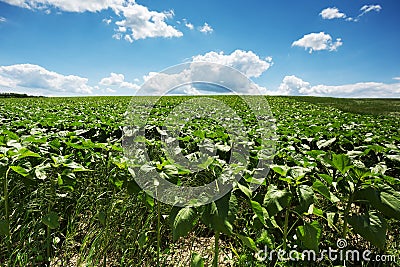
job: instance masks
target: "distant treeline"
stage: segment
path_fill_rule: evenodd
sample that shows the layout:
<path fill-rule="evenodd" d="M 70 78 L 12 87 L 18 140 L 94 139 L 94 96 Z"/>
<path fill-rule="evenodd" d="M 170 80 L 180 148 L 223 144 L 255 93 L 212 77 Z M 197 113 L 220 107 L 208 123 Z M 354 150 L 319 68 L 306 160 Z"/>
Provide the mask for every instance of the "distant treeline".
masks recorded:
<path fill-rule="evenodd" d="M 0 93 L 0 98 L 29 98 L 44 97 L 42 96 L 33 96 L 25 94 L 13 93 Z"/>

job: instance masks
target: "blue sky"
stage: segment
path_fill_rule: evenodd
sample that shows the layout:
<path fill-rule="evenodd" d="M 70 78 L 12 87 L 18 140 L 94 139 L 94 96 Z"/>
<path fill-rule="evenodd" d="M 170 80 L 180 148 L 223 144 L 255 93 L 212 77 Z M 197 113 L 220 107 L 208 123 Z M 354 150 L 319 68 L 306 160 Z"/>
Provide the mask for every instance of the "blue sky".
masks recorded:
<path fill-rule="evenodd" d="M 396 0 L 386 1 L 334 1 L 296 0 L 270 1 L 263 0 L 243 1 L 222 1 L 145 0 L 136 2 L 129 0 L 56 0 L 0 0 L 0 92 L 10 91 L 53 96 L 72 95 L 134 95 L 142 83 L 154 73 L 176 64 L 197 60 L 206 60 L 227 65 L 239 69 L 252 79 L 264 93 L 290 95 L 313 95 L 347 97 L 400 97 L 400 33 L 398 29 L 400 22 L 400 2 Z"/>

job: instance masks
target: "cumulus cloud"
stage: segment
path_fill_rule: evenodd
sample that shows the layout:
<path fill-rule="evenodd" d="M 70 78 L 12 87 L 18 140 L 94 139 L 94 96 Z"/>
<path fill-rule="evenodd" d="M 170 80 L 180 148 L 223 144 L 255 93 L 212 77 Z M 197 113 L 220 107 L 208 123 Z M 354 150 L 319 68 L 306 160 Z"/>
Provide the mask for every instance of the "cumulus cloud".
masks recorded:
<path fill-rule="evenodd" d="M 360 18 L 361 17 L 368 13 L 373 11 L 378 12 L 383 8 L 379 5 L 365 5 L 360 8 L 360 13 L 355 17 L 347 17 L 347 15 L 339 10 L 338 8 L 334 7 L 330 7 L 323 10 L 322 10 L 320 14 L 323 19 L 344 19 L 347 21 L 358 22 Z"/>
<path fill-rule="evenodd" d="M 32 89 L 38 91 L 54 92 L 86 94 L 92 94 L 93 88 L 87 84 L 89 79 L 73 75 L 63 75 L 46 69 L 40 66 L 31 64 L 15 64 L 17 65 L 4 66 L 0 66 L 0 86 L 4 87 L 8 90 L 28 90 Z"/>
<path fill-rule="evenodd" d="M 232 67 L 240 71 L 249 77 L 258 77 L 272 66 L 272 57 L 267 57 L 263 59 L 251 51 L 236 50 L 230 54 L 225 55 L 222 51 L 218 53 L 214 51 L 209 52 L 203 55 L 199 55 L 192 57 L 192 61 L 199 61 L 216 63 Z"/>
<path fill-rule="evenodd" d="M 57 8 L 63 11 L 72 12 L 83 12 L 87 11 L 91 12 L 95 12 L 107 9 L 113 6 L 117 6 L 122 5 L 127 1 L 125 0 L 92 0 L 88 1 L 76 0 L 1 0 L 11 5 L 34 10 L 39 9 L 41 10 L 53 7 Z"/>
<path fill-rule="evenodd" d="M 304 35 L 303 37 L 296 41 L 295 40 L 292 44 L 292 48 L 294 46 L 303 47 L 307 50 L 308 48 L 310 54 L 314 51 L 320 51 L 325 50 L 332 51 L 336 51 L 338 47 L 339 47 L 343 44 L 341 40 L 341 38 L 337 38 L 333 43 L 332 37 L 330 35 L 323 32 L 319 32 L 321 33 L 312 33 Z"/>
<path fill-rule="evenodd" d="M 123 39 L 129 42 L 141 39 L 160 37 L 180 37 L 184 34 L 167 23 L 167 20 L 173 18 L 174 14 L 172 10 L 160 12 L 150 10 L 145 6 L 138 4 L 133 0 L 92 0 L 88 1 L 76 0 L 0 0 L 12 5 L 33 10 L 43 10 L 51 8 L 56 8 L 63 11 L 74 12 L 95 12 L 110 9 L 121 19 L 115 22 L 116 28 L 113 38 L 120 40 Z M 107 24 L 112 23 L 111 18 L 102 20 Z"/>
<path fill-rule="evenodd" d="M 103 78 L 99 83 L 99 85 L 108 86 L 116 86 L 120 88 L 127 88 L 137 90 L 141 87 L 140 86 L 134 83 L 130 83 L 125 81 L 125 78 L 123 74 L 111 73 L 109 77 Z"/>
<path fill-rule="evenodd" d="M 0 15 L 0 23 L 4 23 L 8 20 L 4 17 L 1 17 Z"/>
<path fill-rule="evenodd" d="M 146 7 L 135 3 L 130 3 L 126 5 L 117 5 L 112 7 L 115 13 L 123 19 L 121 19 L 115 23 L 118 27 L 116 30 L 117 33 L 113 36 L 116 39 L 121 39 L 123 35 L 126 41 L 131 42 L 141 39 L 159 37 L 180 37 L 184 34 L 172 26 L 167 24 L 165 20 L 173 18 L 174 14 L 173 10 L 161 12 L 151 11 Z"/>
<path fill-rule="evenodd" d="M 389 97 L 400 97 L 400 83 L 398 82 L 390 84 L 375 82 L 363 82 L 351 84 L 339 85 L 312 85 L 308 82 L 302 80 L 302 79 L 292 75 L 293 76 L 286 76 L 283 80 L 277 92 L 278 94 L 287 95 L 304 95 L 315 96 L 338 97 L 359 97 L 364 98 L 368 97 L 372 98 Z"/>
<path fill-rule="evenodd" d="M 212 33 L 213 32 L 213 28 L 207 23 L 204 23 L 204 25 L 200 27 L 199 26 L 199 31 L 206 34 L 208 33 Z"/>
<path fill-rule="evenodd" d="M 341 18 L 346 18 L 346 14 L 343 13 L 339 11 L 339 9 L 335 7 L 330 7 L 332 8 L 327 8 L 323 10 L 322 10 L 320 14 L 323 19 L 328 19 L 328 20 L 332 19 Z"/>

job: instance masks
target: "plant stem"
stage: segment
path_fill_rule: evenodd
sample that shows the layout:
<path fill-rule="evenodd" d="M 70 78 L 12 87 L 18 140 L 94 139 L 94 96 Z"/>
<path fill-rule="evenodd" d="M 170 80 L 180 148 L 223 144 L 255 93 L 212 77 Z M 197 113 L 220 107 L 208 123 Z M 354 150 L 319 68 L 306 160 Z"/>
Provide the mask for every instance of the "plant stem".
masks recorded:
<path fill-rule="evenodd" d="M 342 237 L 345 238 L 346 238 L 348 226 L 347 218 L 349 214 L 351 206 L 351 205 L 353 202 L 356 191 L 357 192 L 360 185 L 360 180 L 355 187 L 354 190 L 354 191 L 350 196 L 346 205 L 346 207 L 344 213 L 344 222 L 342 232 Z"/>
<path fill-rule="evenodd" d="M 161 210 L 160 203 L 157 199 L 157 266 L 159 267 L 160 265 L 160 255 L 161 237 L 160 230 L 161 224 L 160 220 L 161 216 Z"/>
<path fill-rule="evenodd" d="M 219 237 L 220 233 L 219 232 L 215 232 L 215 237 L 214 254 L 213 267 L 217 267 L 218 266 L 219 250 Z"/>
<path fill-rule="evenodd" d="M 6 223 L 8 227 L 7 239 L 7 249 L 9 253 L 10 255 L 11 253 L 11 236 L 10 231 L 11 233 L 10 226 L 10 221 L 9 202 L 8 181 L 8 176 L 10 168 L 8 168 L 5 175 L 4 180 L 4 192 L 5 210 L 5 217 Z"/>
<path fill-rule="evenodd" d="M 289 215 L 290 211 L 289 209 L 290 205 L 290 201 L 289 204 L 286 210 L 285 215 L 284 227 L 283 236 L 283 249 L 286 250 L 287 248 L 287 243 L 288 229 Z"/>

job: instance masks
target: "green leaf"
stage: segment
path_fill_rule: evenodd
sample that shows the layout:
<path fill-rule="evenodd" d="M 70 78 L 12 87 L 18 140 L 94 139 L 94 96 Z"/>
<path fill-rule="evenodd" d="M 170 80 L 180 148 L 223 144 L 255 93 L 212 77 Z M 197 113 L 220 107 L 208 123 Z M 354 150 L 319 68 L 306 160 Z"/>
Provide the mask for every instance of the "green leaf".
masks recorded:
<path fill-rule="evenodd" d="M 333 138 L 328 140 L 320 140 L 316 142 L 318 143 L 316 143 L 318 148 L 321 149 L 329 146 L 336 141 L 336 137 Z"/>
<path fill-rule="evenodd" d="M 220 232 L 229 235 L 231 235 L 233 231 L 232 223 L 235 219 L 235 215 L 237 210 L 237 202 L 236 197 L 231 193 L 229 193 L 224 196 L 216 201 L 209 204 L 205 206 L 201 216 L 201 219 L 204 224 L 212 229 L 216 232 Z"/>
<path fill-rule="evenodd" d="M 22 159 L 28 157 L 40 157 L 40 155 L 27 149 L 28 148 L 21 148 L 18 152 L 18 159 Z"/>
<path fill-rule="evenodd" d="M 102 226 L 105 226 L 106 224 L 106 214 L 104 212 L 100 211 L 98 214 L 98 218 Z"/>
<path fill-rule="evenodd" d="M 303 245 L 308 249 L 315 250 L 313 251 L 318 252 L 319 248 L 319 244 L 321 236 L 322 230 L 318 222 L 319 221 L 312 221 L 314 222 L 310 223 L 305 222 L 303 226 L 301 226 L 297 227 L 297 234 L 298 238 L 302 241 Z"/>
<path fill-rule="evenodd" d="M 143 248 L 148 240 L 148 237 L 147 232 L 142 232 L 139 236 L 138 238 L 138 242 L 140 249 L 144 249 Z"/>
<path fill-rule="evenodd" d="M 19 136 L 13 132 L 12 132 L 8 130 L 3 130 L 3 134 L 7 135 L 10 139 L 17 140 L 19 139 Z"/>
<path fill-rule="evenodd" d="M 140 186 L 135 182 L 137 181 L 132 180 L 127 183 L 127 188 L 128 194 L 133 195 L 137 195 L 141 190 Z"/>
<path fill-rule="evenodd" d="M 5 220 L 0 220 L 0 237 L 1 235 L 5 236 L 9 236 L 10 234 L 10 230 L 8 222 Z"/>
<path fill-rule="evenodd" d="M 195 253 L 192 254 L 191 259 L 190 267 L 204 267 L 204 260 L 201 256 L 201 255 L 195 252 Z"/>
<path fill-rule="evenodd" d="M 329 175 L 325 174 L 318 174 L 318 176 L 322 178 L 324 180 L 330 185 L 332 185 L 333 179 L 333 177 Z"/>
<path fill-rule="evenodd" d="M 326 161 L 330 164 L 340 172 L 344 175 L 345 174 L 349 171 L 348 170 L 352 168 L 351 162 L 350 158 L 347 155 L 343 154 L 333 154 L 332 157 L 332 159 L 330 160 L 326 158 Z"/>
<path fill-rule="evenodd" d="M 237 185 L 241 192 L 243 192 L 250 200 L 252 196 L 252 191 L 247 187 L 243 185 L 242 185 L 239 183 L 237 183 Z"/>
<path fill-rule="evenodd" d="M 291 168 L 285 165 L 276 165 L 272 167 L 272 170 L 277 173 L 283 177 L 286 177 L 288 172 L 290 169 Z"/>
<path fill-rule="evenodd" d="M 259 203 L 255 201 L 251 200 L 250 203 L 254 213 L 255 213 L 258 219 L 265 225 L 266 225 L 266 223 L 265 218 L 268 217 L 268 213 L 266 209 Z"/>
<path fill-rule="evenodd" d="M 271 217 L 275 215 L 281 211 L 288 206 L 291 199 L 292 195 L 287 189 L 280 190 L 274 185 L 270 185 L 267 190 L 267 192 L 264 198 L 264 202 L 263 203 L 267 210 L 269 215 Z"/>
<path fill-rule="evenodd" d="M 59 218 L 58 214 L 54 212 L 51 212 L 42 217 L 42 222 L 51 229 L 55 229 L 59 227 L 60 226 L 59 222 Z"/>
<path fill-rule="evenodd" d="M 332 202 L 334 202 L 334 203 L 339 201 L 339 200 L 334 194 L 330 192 L 328 187 L 320 181 L 318 180 L 316 180 L 313 184 L 313 186 L 312 186 L 315 191 L 319 193 L 326 198 Z"/>
<path fill-rule="evenodd" d="M 193 208 L 189 207 L 185 207 L 185 208 L 180 209 L 176 215 L 175 218 L 170 218 L 174 220 L 173 221 L 172 227 L 173 233 L 173 240 L 175 241 L 179 239 L 180 237 L 184 237 L 190 232 L 197 222 L 198 218 L 198 216 L 196 212 Z"/>
<path fill-rule="evenodd" d="M 388 185 L 384 184 L 380 184 L 375 188 L 370 186 L 363 188 L 359 190 L 355 193 L 355 200 L 365 200 L 369 202 L 372 206 L 386 216 L 400 220 L 400 193 L 396 191 Z"/>
<path fill-rule="evenodd" d="M 10 168 L 17 173 L 25 177 L 29 175 L 29 171 L 24 168 L 20 166 L 11 166 Z"/>
<path fill-rule="evenodd" d="M 243 245 L 244 245 L 249 248 L 256 252 L 258 252 L 258 249 L 253 239 L 247 236 L 242 236 L 244 235 L 237 234 L 237 237 L 242 241 Z"/>
<path fill-rule="evenodd" d="M 306 185 L 301 185 L 297 187 L 297 191 L 296 189 L 299 199 L 300 205 L 296 208 L 297 212 L 301 214 L 307 212 L 309 209 L 310 205 L 314 203 L 314 192 L 310 186 Z"/>
<path fill-rule="evenodd" d="M 386 221 L 378 212 L 374 211 L 368 211 L 363 215 L 354 215 L 347 219 L 350 225 L 351 224 L 355 232 L 359 234 L 368 241 L 380 249 L 384 249 L 386 240 L 386 235 L 387 225 Z"/>

